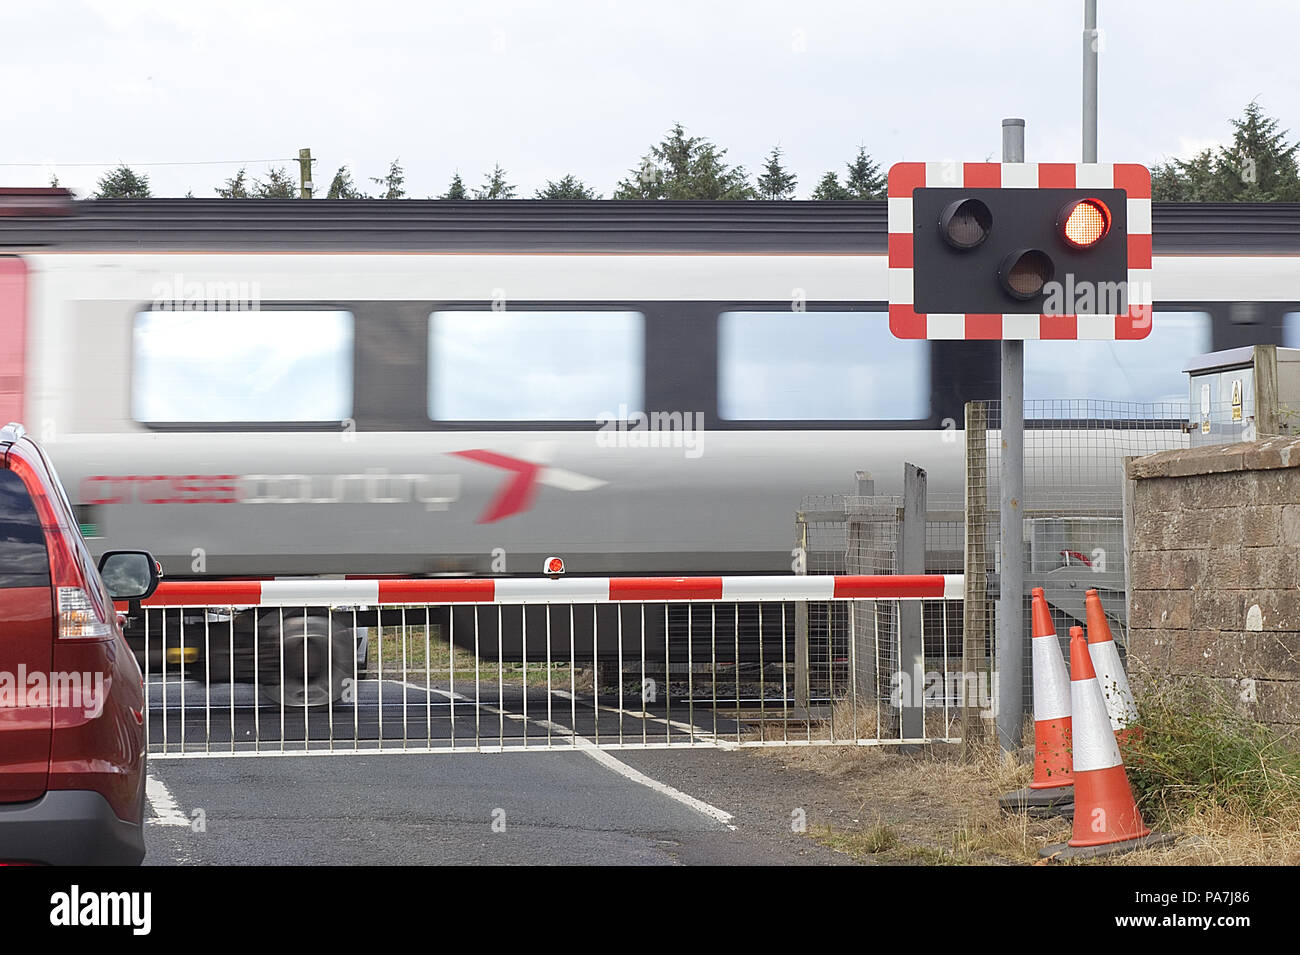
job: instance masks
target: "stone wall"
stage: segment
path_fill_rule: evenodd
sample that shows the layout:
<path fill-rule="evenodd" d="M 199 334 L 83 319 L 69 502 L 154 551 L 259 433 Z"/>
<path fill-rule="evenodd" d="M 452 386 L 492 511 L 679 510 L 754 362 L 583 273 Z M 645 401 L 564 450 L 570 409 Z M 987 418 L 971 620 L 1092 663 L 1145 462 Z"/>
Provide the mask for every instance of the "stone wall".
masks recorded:
<path fill-rule="evenodd" d="M 1157 453 L 1127 462 L 1131 504 L 1129 540 L 1129 669 L 1138 685 L 1147 674 L 1206 675 L 1225 682 L 1249 714 L 1285 733 L 1300 730 L 1300 437 L 1282 437 L 1247 443 Z"/>

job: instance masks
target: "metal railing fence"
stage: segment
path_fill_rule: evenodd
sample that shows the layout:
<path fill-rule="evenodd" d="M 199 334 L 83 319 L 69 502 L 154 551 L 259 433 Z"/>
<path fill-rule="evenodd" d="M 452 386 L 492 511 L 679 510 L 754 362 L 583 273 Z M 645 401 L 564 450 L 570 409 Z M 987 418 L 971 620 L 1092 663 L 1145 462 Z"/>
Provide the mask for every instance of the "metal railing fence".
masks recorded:
<path fill-rule="evenodd" d="M 968 685 L 960 671 L 960 574 L 755 577 L 227 581 L 165 582 L 133 615 L 127 637 L 143 662 L 149 706 L 147 725 L 151 757 L 341 753 L 493 751 L 572 748 L 726 747 L 954 741 L 960 705 L 974 694 L 987 706 L 989 687 Z M 920 643 L 924 665 L 900 671 L 898 619 L 903 605 L 920 607 Z M 825 649 L 812 654 L 794 641 L 796 607 L 803 604 L 825 632 L 808 641 Z M 796 701 L 796 680 L 816 689 Z"/>

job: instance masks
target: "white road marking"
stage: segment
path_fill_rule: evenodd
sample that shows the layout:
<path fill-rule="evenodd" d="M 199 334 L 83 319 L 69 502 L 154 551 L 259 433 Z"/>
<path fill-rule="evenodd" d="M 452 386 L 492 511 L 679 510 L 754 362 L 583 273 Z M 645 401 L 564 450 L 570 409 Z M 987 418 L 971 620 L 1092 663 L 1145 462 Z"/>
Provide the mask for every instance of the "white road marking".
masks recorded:
<path fill-rule="evenodd" d="M 717 736 L 701 727 L 678 721 L 656 716 L 644 710 L 619 709 L 602 703 L 598 709 L 616 716 L 621 714 L 625 717 L 656 723 L 677 729 L 683 735 L 689 735 L 702 744 L 728 750 L 739 749 L 737 742 Z M 564 699 L 572 701 L 575 697 L 563 689 L 554 689 L 551 693 Z M 590 705 L 589 701 L 579 700 L 584 705 Z"/>
<path fill-rule="evenodd" d="M 171 792 L 161 780 L 149 773 L 146 782 L 146 797 L 156 814 L 146 821 L 156 825 L 191 827 L 191 820 L 180 809 Z"/>
<path fill-rule="evenodd" d="M 572 729 L 544 719 L 529 719 L 536 725 L 574 740 L 575 747 L 603 766 L 634 783 L 641 785 L 681 803 L 698 812 L 721 823 L 734 832 L 737 827 L 732 824 L 734 815 L 651 778 L 599 748 L 597 743 L 583 736 L 576 735 Z M 485 706 L 490 712 L 523 722 L 522 714 L 503 713 L 495 707 Z M 438 689 L 432 689 L 438 694 L 472 703 L 460 694 Z M 710 734 L 701 732 L 697 735 L 715 745 L 723 742 Z M 565 690 L 550 690 L 553 694 L 571 701 L 575 698 Z M 689 725 L 666 721 L 687 730 L 693 729 Z M 412 687 L 423 690 L 427 688 Z"/>
<path fill-rule="evenodd" d="M 727 826 L 733 832 L 737 827 L 731 823 L 735 816 L 727 812 L 651 778 L 619 760 L 607 752 L 593 747 L 589 748 L 584 747 L 583 751 L 594 760 L 614 772 L 629 780 L 675 800 Z"/>

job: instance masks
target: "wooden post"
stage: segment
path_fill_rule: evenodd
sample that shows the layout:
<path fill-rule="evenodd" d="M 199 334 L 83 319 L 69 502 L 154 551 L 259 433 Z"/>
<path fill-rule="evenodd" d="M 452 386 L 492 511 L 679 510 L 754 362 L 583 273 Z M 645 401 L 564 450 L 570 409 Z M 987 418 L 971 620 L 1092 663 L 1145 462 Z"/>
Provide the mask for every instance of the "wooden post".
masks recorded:
<path fill-rule="evenodd" d="M 987 537 L 988 528 L 987 495 L 988 491 L 987 450 L 988 407 L 985 402 L 974 401 L 965 405 L 965 527 L 962 680 L 963 703 L 961 711 L 962 733 L 962 759 L 972 758 L 974 748 L 985 739 L 985 728 L 980 705 L 980 694 L 991 692 L 991 671 L 989 667 L 988 644 L 989 607 L 987 597 Z"/>
<path fill-rule="evenodd" d="M 300 180 L 300 199 L 311 199 L 313 190 L 311 163 L 311 152 L 309 148 L 299 150 Z"/>
<path fill-rule="evenodd" d="M 1255 345 L 1253 358 L 1255 385 L 1255 419 L 1257 440 L 1281 434 L 1279 406 L 1279 387 L 1277 361 L 1277 345 Z"/>

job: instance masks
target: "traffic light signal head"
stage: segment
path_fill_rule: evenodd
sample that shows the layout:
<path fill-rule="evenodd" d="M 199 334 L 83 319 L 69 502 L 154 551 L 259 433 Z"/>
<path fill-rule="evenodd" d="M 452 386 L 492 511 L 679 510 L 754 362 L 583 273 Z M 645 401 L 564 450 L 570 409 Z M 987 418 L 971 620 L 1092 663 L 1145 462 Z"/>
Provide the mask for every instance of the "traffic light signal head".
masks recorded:
<path fill-rule="evenodd" d="M 1146 168 L 1133 165 L 899 163 L 891 169 L 889 184 L 890 322 L 895 336 L 912 338 L 1144 338 L 1150 329 L 1150 179 Z"/>

